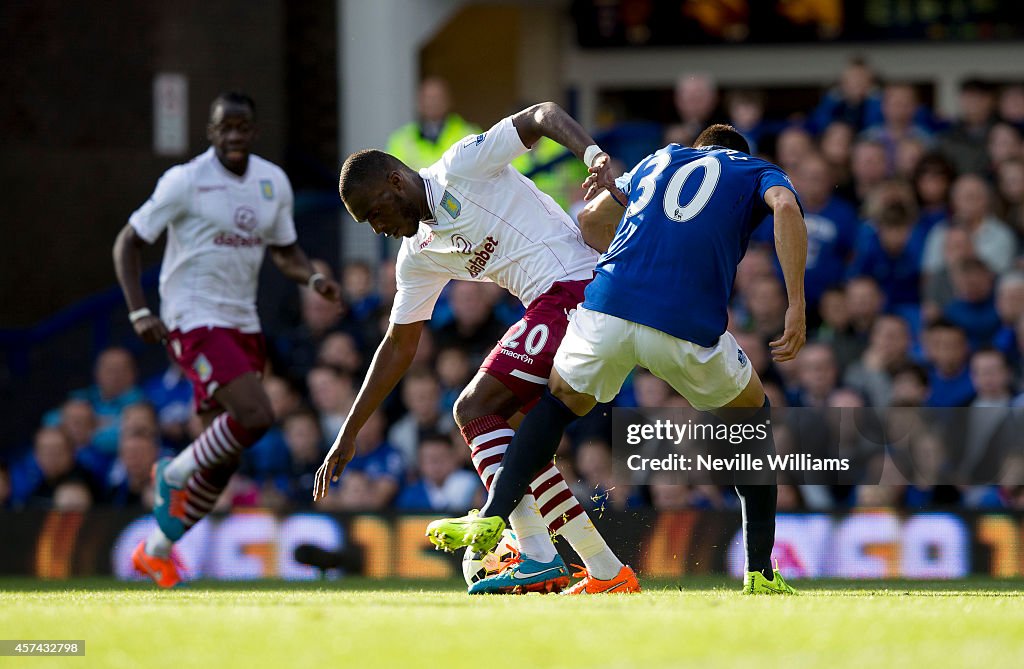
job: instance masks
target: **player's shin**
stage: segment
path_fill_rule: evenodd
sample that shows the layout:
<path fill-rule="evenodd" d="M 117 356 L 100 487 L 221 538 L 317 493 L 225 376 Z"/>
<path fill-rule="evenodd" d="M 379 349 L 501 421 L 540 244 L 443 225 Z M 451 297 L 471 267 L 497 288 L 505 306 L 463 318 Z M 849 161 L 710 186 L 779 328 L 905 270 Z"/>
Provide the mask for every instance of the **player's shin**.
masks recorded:
<path fill-rule="evenodd" d="M 515 433 L 504 419 L 496 414 L 475 419 L 466 424 L 461 431 L 463 436 L 470 448 L 472 460 L 486 488 L 490 489 L 494 474 L 500 465 L 503 456 Z M 548 533 L 547 527 L 532 494 L 527 494 L 509 515 L 508 520 L 519 542 L 522 552 L 537 560 L 544 562 L 552 560 L 556 556 L 556 551 Z"/>
<path fill-rule="evenodd" d="M 495 474 L 487 502 L 479 514 L 484 517 L 493 516 L 508 518 L 516 506 L 528 491 L 530 483 L 542 469 L 546 467 L 555 454 L 565 428 L 578 417 L 547 390 L 523 421 L 506 451 L 500 467 Z"/>
<path fill-rule="evenodd" d="M 214 469 L 220 465 L 237 459 L 245 449 L 252 445 L 262 437 L 264 432 L 248 430 L 227 413 L 222 413 L 213 420 L 207 429 L 203 432 L 167 466 L 165 472 L 168 482 L 179 488 L 195 472 L 202 469 Z"/>
<path fill-rule="evenodd" d="M 768 482 L 760 485 L 736 485 L 735 488 L 741 501 L 746 564 L 745 572 L 759 571 L 770 581 L 773 577 L 773 570 L 771 564 L 771 555 L 775 538 L 775 521 L 777 498 L 777 485 Z M 752 451 L 762 456 L 775 452 L 774 441 L 770 428 L 765 439 L 756 439 L 751 441 Z M 770 404 L 766 397 L 764 404 L 754 416 L 753 422 L 763 424 L 770 416 Z"/>

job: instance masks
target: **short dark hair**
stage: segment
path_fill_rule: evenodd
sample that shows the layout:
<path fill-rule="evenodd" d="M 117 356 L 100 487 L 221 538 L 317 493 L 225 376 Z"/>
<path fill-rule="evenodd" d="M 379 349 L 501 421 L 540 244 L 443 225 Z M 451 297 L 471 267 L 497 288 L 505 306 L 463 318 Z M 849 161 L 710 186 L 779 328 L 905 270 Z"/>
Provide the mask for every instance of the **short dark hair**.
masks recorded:
<path fill-rule="evenodd" d="M 340 170 L 339 185 L 339 193 L 343 201 L 347 203 L 353 194 L 379 179 L 385 179 L 389 173 L 401 164 L 399 160 L 393 156 L 380 150 L 368 149 L 351 154 L 344 162 Z"/>
<path fill-rule="evenodd" d="M 231 104 L 248 106 L 255 118 L 256 112 L 256 105 L 252 97 L 245 93 L 237 91 L 226 91 L 219 94 L 212 102 L 210 108 L 211 119 L 217 106 L 223 104 Z"/>
<path fill-rule="evenodd" d="M 735 150 L 749 154 L 750 150 L 747 140 L 732 125 L 724 124 L 714 124 L 702 131 L 693 144 L 694 148 L 717 146 Z"/>

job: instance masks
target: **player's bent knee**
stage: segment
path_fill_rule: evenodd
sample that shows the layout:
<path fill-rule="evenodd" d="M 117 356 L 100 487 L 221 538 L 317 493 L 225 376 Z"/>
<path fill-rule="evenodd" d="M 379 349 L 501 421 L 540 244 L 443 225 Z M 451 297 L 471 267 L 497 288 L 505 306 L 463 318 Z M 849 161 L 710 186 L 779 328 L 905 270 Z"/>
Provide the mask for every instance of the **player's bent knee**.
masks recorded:
<path fill-rule="evenodd" d="M 272 410 L 269 405 L 265 406 L 259 404 L 251 406 L 243 407 L 234 418 L 239 422 L 243 428 L 252 433 L 263 433 L 269 430 L 274 424 L 274 418 Z"/>

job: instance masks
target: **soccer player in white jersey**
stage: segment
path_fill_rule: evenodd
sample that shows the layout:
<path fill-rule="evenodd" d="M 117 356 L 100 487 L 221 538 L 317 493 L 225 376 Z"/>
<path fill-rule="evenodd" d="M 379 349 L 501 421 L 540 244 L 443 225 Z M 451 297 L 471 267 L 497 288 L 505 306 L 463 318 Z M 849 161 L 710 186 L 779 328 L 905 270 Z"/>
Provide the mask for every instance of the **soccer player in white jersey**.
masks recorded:
<path fill-rule="evenodd" d="M 136 333 L 147 343 L 163 343 L 193 384 L 196 409 L 206 429 L 177 458 L 160 460 L 155 469 L 154 513 L 159 527 L 133 551 L 133 566 L 163 587 L 174 587 L 181 578 L 171 552 L 172 544 L 209 512 L 238 466 L 243 450 L 258 441 L 273 422 L 272 407 L 259 379 L 267 359 L 255 302 L 259 272 L 266 249 L 282 274 L 333 301 L 341 299 L 338 284 L 314 270 L 298 244 L 292 213 L 293 193 L 283 169 L 249 152 L 256 134 L 254 101 L 242 93 L 224 93 L 212 102 L 208 129 L 209 149 L 189 162 L 171 168 L 161 177 L 151 198 L 133 213 L 114 244 L 114 263 Z M 167 241 L 160 276 L 161 311 L 157 316 L 147 307 L 140 280 L 140 248 L 155 243 L 166 229 Z"/>
<path fill-rule="evenodd" d="M 598 254 L 586 245 L 576 225 L 555 202 L 508 164 L 544 136 L 560 143 L 595 169 L 603 186 L 615 184 L 606 156 L 581 126 L 554 103 L 542 103 L 500 121 L 485 133 L 469 136 L 449 148 L 438 162 L 416 173 L 392 155 L 370 149 L 349 156 L 342 167 L 339 188 L 343 202 L 356 221 L 366 221 L 377 234 L 404 238 L 397 262 L 397 293 L 388 330 L 343 427 L 317 475 L 313 499 L 320 499 L 354 455 L 356 434 L 409 368 L 422 331 L 444 286 L 451 280 L 492 281 L 509 290 L 528 308 L 523 318 L 503 336 L 454 405 L 454 414 L 481 478 L 488 488 L 512 437 L 517 414 L 528 411 L 544 391 L 554 355 L 593 272 Z M 530 492 L 513 512 L 510 521 L 520 542 L 522 560 L 504 571 L 501 578 L 475 584 L 469 592 L 552 592 L 567 586 L 569 573 L 550 540 L 548 529 L 563 536 L 586 563 L 583 582 L 605 583 L 619 593 L 640 590 L 635 574 L 613 554 L 550 460 L 532 480 Z"/>

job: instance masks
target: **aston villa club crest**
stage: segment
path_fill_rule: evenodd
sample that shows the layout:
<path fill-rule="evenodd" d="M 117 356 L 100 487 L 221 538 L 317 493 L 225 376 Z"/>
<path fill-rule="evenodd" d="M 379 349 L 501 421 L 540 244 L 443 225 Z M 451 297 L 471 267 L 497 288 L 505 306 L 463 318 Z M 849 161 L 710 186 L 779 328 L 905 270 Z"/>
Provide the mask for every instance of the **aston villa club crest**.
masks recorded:
<path fill-rule="evenodd" d="M 452 219 L 456 219 L 461 213 L 461 203 L 446 190 L 441 201 L 441 206 Z"/>
<path fill-rule="evenodd" d="M 260 180 L 260 187 L 261 193 L 264 199 L 269 200 L 273 200 L 274 196 L 273 182 L 270 180 Z"/>

